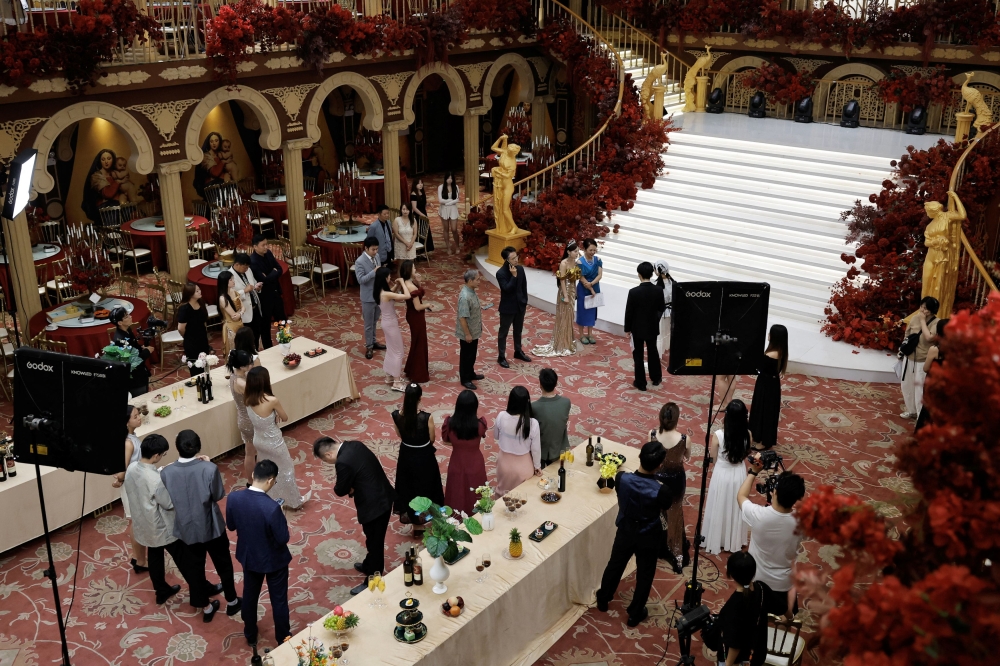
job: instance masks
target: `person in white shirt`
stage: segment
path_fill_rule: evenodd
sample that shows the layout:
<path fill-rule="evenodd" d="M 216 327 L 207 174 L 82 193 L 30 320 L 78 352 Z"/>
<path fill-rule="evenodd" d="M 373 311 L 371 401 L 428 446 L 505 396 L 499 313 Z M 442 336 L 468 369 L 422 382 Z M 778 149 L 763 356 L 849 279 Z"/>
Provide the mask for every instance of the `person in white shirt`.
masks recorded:
<path fill-rule="evenodd" d="M 263 287 L 263 283 L 257 281 L 250 267 L 250 256 L 246 253 L 240 252 L 235 254 L 233 268 L 234 275 L 233 277 L 234 283 L 242 298 L 246 298 L 250 300 L 249 306 L 244 308 L 242 319 L 244 325 L 250 327 L 254 332 L 256 347 L 260 347 L 261 328 L 263 317 L 260 296 L 260 292 Z"/>
<path fill-rule="evenodd" d="M 524 386 L 515 386 L 510 393 L 506 410 L 499 413 L 494 424 L 494 437 L 500 450 L 497 463 L 497 486 L 498 494 L 502 495 L 533 476 L 541 474 L 541 455 L 540 428 L 537 420 L 533 418 L 529 391 Z"/>
<path fill-rule="evenodd" d="M 744 520 L 752 530 L 748 552 L 754 557 L 757 564 L 756 580 L 765 583 L 774 593 L 767 609 L 771 614 L 792 616 L 796 611 L 795 593 L 792 578 L 792 565 L 796 558 L 802 537 L 797 533 L 797 522 L 792 512 L 794 506 L 805 494 L 804 479 L 791 472 L 783 472 L 779 477 L 773 498 L 770 506 L 760 506 L 750 500 L 749 495 L 757 475 L 762 470 L 759 455 L 749 459 L 752 465 L 738 493 L 737 499 Z"/>
<path fill-rule="evenodd" d="M 444 181 L 437 189 L 437 193 L 439 204 L 439 213 L 444 231 L 445 249 L 450 256 L 453 252 L 452 245 L 453 243 L 455 252 L 461 252 L 461 246 L 459 236 L 458 222 L 459 214 L 458 208 L 459 198 L 459 190 L 453 172 L 447 172 Z"/>

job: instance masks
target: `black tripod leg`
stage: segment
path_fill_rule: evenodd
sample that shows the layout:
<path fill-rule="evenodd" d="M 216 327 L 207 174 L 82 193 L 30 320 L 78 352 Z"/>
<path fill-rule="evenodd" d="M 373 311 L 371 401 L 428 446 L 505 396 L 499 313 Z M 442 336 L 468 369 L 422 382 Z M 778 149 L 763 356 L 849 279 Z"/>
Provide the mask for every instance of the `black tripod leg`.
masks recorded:
<path fill-rule="evenodd" d="M 45 573 L 51 581 L 55 604 L 54 610 L 56 614 L 62 649 L 62 666 L 70 666 L 70 659 L 63 617 L 61 609 L 61 601 L 57 586 L 57 577 L 51 545 L 51 540 L 47 520 L 40 467 L 36 457 L 35 467 L 38 492 L 49 566 Z M 31 443 L 34 452 L 36 444 L 33 439 Z M 80 529 L 84 528 L 81 523 Z"/>

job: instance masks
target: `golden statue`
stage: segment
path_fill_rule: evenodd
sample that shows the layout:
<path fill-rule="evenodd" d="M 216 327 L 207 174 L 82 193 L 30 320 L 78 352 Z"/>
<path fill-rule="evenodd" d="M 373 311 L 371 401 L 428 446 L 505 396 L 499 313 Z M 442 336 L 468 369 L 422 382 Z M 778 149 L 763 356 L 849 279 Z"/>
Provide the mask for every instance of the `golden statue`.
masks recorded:
<path fill-rule="evenodd" d="M 692 112 L 696 110 L 696 88 L 697 78 L 704 69 L 712 64 L 712 59 L 710 51 L 711 47 L 706 45 L 706 54 L 698 58 L 689 70 L 685 77 L 683 85 L 685 94 L 685 104 L 682 110 L 684 112 Z"/>
<path fill-rule="evenodd" d="M 669 66 L 667 63 L 667 52 L 661 53 L 661 64 L 654 67 L 649 73 L 643 82 L 640 92 L 641 103 L 646 117 L 653 118 L 653 106 L 651 101 L 653 93 L 652 88 L 667 70 Z"/>
<path fill-rule="evenodd" d="M 992 113 L 990 108 L 984 100 L 981 92 L 977 89 L 971 87 L 967 84 L 974 77 L 974 72 L 965 72 L 966 79 L 961 88 L 962 97 L 967 102 L 965 111 L 970 113 L 970 109 L 974 108 L 976 112 L 975 120 L 973 121 L 973 125 L 978 131 L 982 132 L 986 126 L 992 124 Z"/>
<path fill-rule="evenodd" d="M 511 201 L 514 189 L 513 184 L 517 166 L 517 156 L 521 148 L 516 144 L 507 144 L 508 137 L 505 133 L 495 142 L 490 149 L 498 155 L 499 164 L 491 169 L 494 189 L 494 214 L 497 231 L 506 236 L 520 231 L 514 221 L 511 206 Z"/>
<path fill-rule="evenodd" d="M 932 221 L 926 226 L 924 234 L 927 251 L 923 266 L 921 298 L 931 296 L 939 300 L 940 306 L 937 316 L 942 319 L 949 317 L 954 303 L 958 274 L 959 250 L 962 221 L 966 219 L 966 210 L 954 191 L 948 191 L 950 210 L 945 210 L 941 202 L 933 201 L 925 202 L 925 211 Z"/>

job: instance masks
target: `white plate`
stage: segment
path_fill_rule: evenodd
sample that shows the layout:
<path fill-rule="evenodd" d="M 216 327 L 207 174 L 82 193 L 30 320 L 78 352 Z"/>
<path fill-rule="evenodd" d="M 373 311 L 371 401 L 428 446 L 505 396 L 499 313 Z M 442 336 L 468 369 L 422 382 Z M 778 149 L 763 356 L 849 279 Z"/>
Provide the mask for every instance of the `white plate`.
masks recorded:
<path fill-rule="evenodd" d="M 512 557 L 509 552 L 509 548 L 505 548 L 501 551 L 502 555 L 505 559 L 512 560 L 519 560 L 524 558 L 524 553 L 522 549 L 522 556 L 516 558 Z"/>
<path fill-rule="evenodd" d="M 46 325 L 45 330 L 48 331 L 55 331 L 59 328 L 58 324 L 54 323 L 49 323 L 51 324 Z"/>
<path fill-rule="evenodd" d="M 109 327 L 113 326 L 109 319 L 101 319 L 89 318 L 82 320 L 78 318 L 74 318 L 56 322 L 57 326 L 61 328 L 83 328 L 101 325 Z M 115 307 L 122 306 L 131 314 L 135 308 L 134 304 L 128 301 L 111 298 L 108 298 L 101 301 L 96 307 L 111 310 Z M 54 314 L 58 312 L 64 312 L 65 305 L 49 313 Z"/>

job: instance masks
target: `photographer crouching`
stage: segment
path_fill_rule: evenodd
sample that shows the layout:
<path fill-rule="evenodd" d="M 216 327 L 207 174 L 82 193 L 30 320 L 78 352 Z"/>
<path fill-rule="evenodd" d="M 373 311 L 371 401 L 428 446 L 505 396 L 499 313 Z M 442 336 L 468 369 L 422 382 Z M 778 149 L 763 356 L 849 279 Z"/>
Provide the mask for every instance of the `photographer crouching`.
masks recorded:
<path fill-rule="evenodd" d="M 146 361 L 154 351 L 151 338 L 155 336 L 156 328 L 165 327 L 166 323 L 151 316 L 147 322 L 148 329 L 139 331 L 143 338 L 142 343 L 132 330 L 133 321 L 129 312 L 123 307 L 118 306 L 110 312 L 109 321 L 116 327 L 112 337 L 112 343 L 121 347 L 130 347 L 138 350 L 141 362 L 131 370 L 129 392 L 133 397 L 147 393 L 149 389 L 150 372 L 146 365 Z"/>
<path fill-rule="evenodd" d="M 792 578 L 792 565 L 797 555 L 801 539 L 797 532 L 797 522 L 792 512 L 794 506 L 805 494 L 804 480 L 795 473 L 784 471 L 777 473 L 779 467 L 783 470 L 781 458 L 773 451 L 766 451 L 749 457 L 750 469 L 738 493 L 737 501 L 744 520 L 751 529 L 750 545 L 748 551 L 756 563 L 756 580 L 765 583 L 773 593 L 769 597 L 766 608 L 770 614 L 793 616 L 797 611 L 797 603 Z M 769 506 L 757 505 L 748 498 L 759 473 L 768 468 L 776 473 L 763 484 L 757 484 L 757 492 L 766 493 Z"/>

